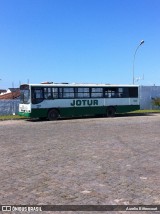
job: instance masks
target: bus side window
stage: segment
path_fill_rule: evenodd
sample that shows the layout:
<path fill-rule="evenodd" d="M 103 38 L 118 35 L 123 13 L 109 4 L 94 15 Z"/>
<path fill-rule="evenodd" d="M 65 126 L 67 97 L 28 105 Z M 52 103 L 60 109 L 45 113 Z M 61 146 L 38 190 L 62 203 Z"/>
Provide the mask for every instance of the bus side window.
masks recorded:
<path fill-rule="evenodd" d="M 137 98 L 138 96 L 138 88 L 136 87 L 130 87 L 129 90 L 129 97 L 131 97 L 134 98 L 132 97 Z"/>
<path fill-rule="evenodd" d="M 44 99 L 47 99 L 48 97 L 48 92 L 47 88 L 44 88 Z"/>
<path fill-rule="evenodd" d="M 51 88 L 48 88 L 48 99 L 52 99 L 52 97 Z"/>
<path fill-rule="evenodd" d="M 91 88 L 91 97 L 99 98 L 103 97 L 103 88 Z"/>
<path fill-rule="evenodd" d="M 123 95 L 122 93 L 123 98 L 128 98 L 129 96 L 129 92 L 128 87 L 124 87 L 123 90 Z"/>
<path fill-rule="evenodd" d="M 64 86 L 63 91 L 63 98 L 74 98 L 74 88 L 70 87 L 66 87 L 66 89 Z"/>
<path fill-rule="evenodd" d="M 105 90 L 104 93 L 104 97 L 107 98 L 108 98 L 108 91 Z"/>
<path fill-rule="evenodd" d="M 48 87 L 45 87 L 44 90 L 44 99 L 52 99 L 52 88 Z"/>
<path fill-rule="evenodd" d="M 118 97 L 121 98 L 123 97 L 123 92 L 124 92 L 123 88 L 118 88 Z"/>
<path fill-rule="evenodd" d="M 105 98 L 117 98 L 118 97 L 117 88 L 115 87 L 107 87 L 109 88 L 104 88 L 104 94 Z"/>
<path fill-rule="evenodd" d="M 87 88 L 85 87 L 79 87 L 78 89 L 77 87 L 77 90 L 76 94 L 77 98 L 89 98 L 90 96 L 90 91 L 88 87 Z"/>
<path fill-rule="evenodd" d="M 43 92 L 42 88 L 32 88 L 32 95 L 31 93 L 32 99 L 32 103 L 35 104 L 39 103 L 43 101 Z"/>
<path fill-rule="evenodd" d="M 61 98 L 63 97 L 63 89 L 62 88 L 58 88 L 58 97 Z"/>
<path fill-rule="evenodd" d="M 52 88 L 52 91 L 53 99 L 56 98 L 58 98 L 58 89 L 59 88 L 56 87 Z"/>

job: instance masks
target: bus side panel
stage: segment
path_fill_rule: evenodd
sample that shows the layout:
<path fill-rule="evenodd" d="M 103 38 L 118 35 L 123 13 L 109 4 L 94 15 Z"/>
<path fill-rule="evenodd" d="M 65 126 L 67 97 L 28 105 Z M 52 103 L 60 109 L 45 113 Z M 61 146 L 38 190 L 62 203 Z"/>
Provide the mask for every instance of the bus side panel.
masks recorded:
<path fill-rule="evenodd" d="M 32 108 L 31 113 L 27 112 L 19 112 L 19 115 L 22 116 L 29 117 L 30 118 L 34 118 L 47 117 L 48 111 L 48 109 L 33 109 Z"/>
<path fill-rule="evenodd" d="M 116 106 L 116 113 L 125 113 L 138 110 L 140 109 L 140 105 L 120 105 L 122 106 L 118 105 L 120 106 Z"/>
<path fill-rule="evenodd" d="M 42 117 L 47 118 L 48 113 L 48 109 L 46 108 L 43 109 L 43 108 L 39 109 L 32 109 L 31 116 L 33 118 L 44 118 Z"/>
<path fill-rule="evenodd" d="M 57 109 L 60 115 L 60 117 L 75 117 L 88 116 L 101 115 L 105 115 L 107 111 L 107 107 L 112 105 L 115 109 L 116 113 L 123 113 L 141 109 L 140 108 L 139 103 L 139 99 L 137 98 L 118 98 L 114 99 L 112 98 L 98 99 L 94 98 L 96 99 L 66 99 L 62 100 L 62 99 L 50 101 L 46 100 L 41 103 L 37 104 L 32 104 L 31 107 L 31 112 L 29 112 L 29 110 L 25 108 L 24 109 L 21 107 L 24 112 L 20 112 L 20 116 L 21 115 L 33 118 L 43 117 L 47 117 L 48 115 L 48 111 L 51 109 Z"/>
<path fill-rule="evenodd" d="M 105 105 L 108 106 L 113 106 L 115 109 L 116 113 L 122 113 L 129 112 L 133 111 L 138 110 L 140 109 L 139 98 L 114 98 L 116 99 L 111 98 L 107 98 L 106 100 L 105 98 Z"/>
<path fill-rule="evenodd" d="M 77 107 L 63 108 L 59 109 L 60 115 L 62 117 L 75 117 L 86 116 L 90 116 L 99 115 L 106 114 L 106 107 L 104 106 L 99 106 L 97 107 Z"/>

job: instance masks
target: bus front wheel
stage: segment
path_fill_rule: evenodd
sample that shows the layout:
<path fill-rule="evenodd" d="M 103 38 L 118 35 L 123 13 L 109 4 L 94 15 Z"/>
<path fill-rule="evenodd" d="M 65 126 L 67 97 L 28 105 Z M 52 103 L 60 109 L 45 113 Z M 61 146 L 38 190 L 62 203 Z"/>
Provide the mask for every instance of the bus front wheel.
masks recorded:
<path fill-rule="evenodd" d="M 108 107 L 107 110 L 107 117 L 114 117 L 115 115 L 115 108 L 113 107 Z"/>
<path fill-rule="evenodd" d="M 48 120 L 53 121 L 53 120 L 57 120 L 59 115 L 57 111 L 58 110 L 52 109 L 48 112 Z"/>

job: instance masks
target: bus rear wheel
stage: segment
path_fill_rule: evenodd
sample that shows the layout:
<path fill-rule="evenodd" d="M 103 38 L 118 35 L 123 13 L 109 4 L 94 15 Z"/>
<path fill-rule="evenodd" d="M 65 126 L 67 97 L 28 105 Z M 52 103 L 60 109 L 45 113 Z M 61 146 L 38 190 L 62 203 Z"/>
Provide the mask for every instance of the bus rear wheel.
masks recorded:
<path fill-rule="evenodd" d="M 59 115 L 57 111 L 58 110 L 52 109 L 48 112 L 48 120 L 50 121 L 57 120 Z"/>
<path fill-rule="evenodd" d="M 114 117 L 115 115 L 115 108 L 113 107 L 108 107 L 107 110 L 107 117 Z"/>

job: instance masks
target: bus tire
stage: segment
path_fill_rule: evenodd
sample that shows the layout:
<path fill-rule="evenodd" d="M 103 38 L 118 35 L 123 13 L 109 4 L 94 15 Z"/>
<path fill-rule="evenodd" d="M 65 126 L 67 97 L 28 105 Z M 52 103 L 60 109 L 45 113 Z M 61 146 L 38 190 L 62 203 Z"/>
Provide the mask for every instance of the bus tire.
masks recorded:
<path fill-rule="evenodd" d="M 116 112 L 114 107 L 108 107 L 107 110 L 107 117 L 114 117 L 115 116 L 115 112 Z"/>
<path fill-rule="evenodd" d="M 57 110 L 53 109 L 51 109 L 50 111 L 49 109 L 48 116 L 48 120 L 50 121 L 57 120 L 59 115 Z"/>

